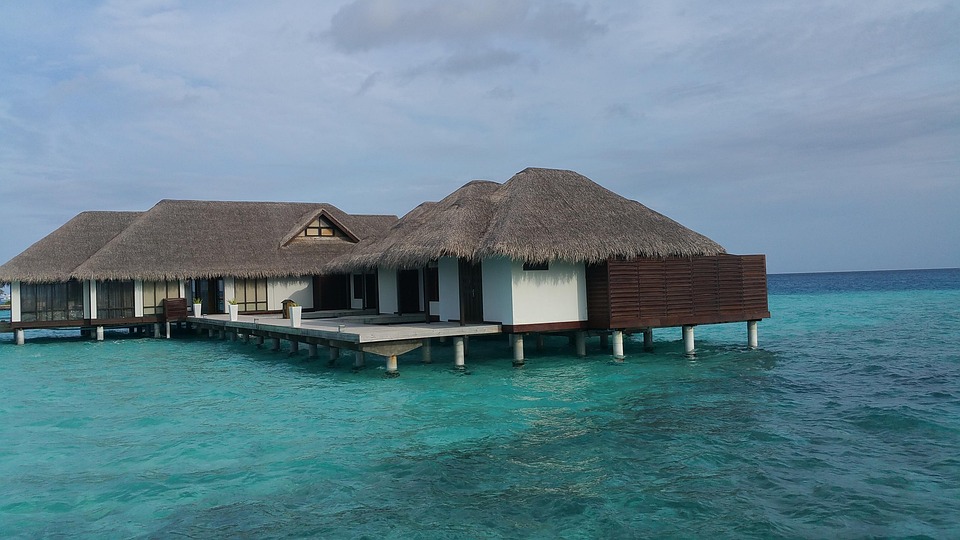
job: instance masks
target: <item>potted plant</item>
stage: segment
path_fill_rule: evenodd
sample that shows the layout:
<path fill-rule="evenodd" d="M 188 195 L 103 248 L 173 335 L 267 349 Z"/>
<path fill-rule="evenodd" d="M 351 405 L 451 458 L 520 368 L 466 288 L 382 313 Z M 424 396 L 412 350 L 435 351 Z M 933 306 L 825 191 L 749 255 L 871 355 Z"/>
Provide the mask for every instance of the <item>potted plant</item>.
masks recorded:
<path fill-rule="evenodd" d="M 202 316 L 202 301 L 200 297 L 195 297 L 193 300 L 193 314 L 196 318 Z"/>
<path fill-rule="evenodd" d="M 297 328 L 301 327 L 302 307 L 294 301 L 289 304 L 289 311 L 291 323 L 291 327 Z"/>
<path fill-rule="evenodd" d="M 239 307 L 235 299 L 228 300 L 228 305 L 229 319 L 232 323 L 238 321 Z"/>

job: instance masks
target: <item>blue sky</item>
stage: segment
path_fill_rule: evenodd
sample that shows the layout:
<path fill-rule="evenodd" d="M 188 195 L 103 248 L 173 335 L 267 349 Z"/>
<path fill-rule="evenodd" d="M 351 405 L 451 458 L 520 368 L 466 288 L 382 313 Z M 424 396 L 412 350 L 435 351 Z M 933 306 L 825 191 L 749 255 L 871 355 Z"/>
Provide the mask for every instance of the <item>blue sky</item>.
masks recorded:
<path fill-rule="evenodd" d="M 571 168 L 712 238 L 734 253 L 766 253 L 770 272 L 791 272 L 960 266 L 960 12 L 957 2 L 868 0 L 783 2 L 479 0 L 400 0 L 209 2 L 155 0 L 75 3 L 3 2 L 0 11 L 0 261 L 6 261 L 83 210 L 144 210 L 164 198 L 330 202 L 349 212 L 403 214 L 424 200 L 437 200 L 473 178 L 503 181 L 527 166 Z"/>

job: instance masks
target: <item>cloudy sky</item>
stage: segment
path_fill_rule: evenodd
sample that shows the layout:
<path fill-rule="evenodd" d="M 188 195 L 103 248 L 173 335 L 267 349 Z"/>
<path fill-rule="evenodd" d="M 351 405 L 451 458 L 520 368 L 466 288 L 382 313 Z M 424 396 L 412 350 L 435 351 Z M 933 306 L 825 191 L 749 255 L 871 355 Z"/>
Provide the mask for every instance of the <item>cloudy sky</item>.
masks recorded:
<path fill-rule="evenodd" d="M 324 201 L 356 213 L 405 213 L 423 200 L 437 200 L 471 179 L 505 180 L 528 165 L 572 169 L 625 196 L 637 200 L 709 236 L 734 253 L 766 253 L 770 272 L 787 272 L 960 266 L 960 8 L 956 1 L 888 0 L 715 2 L 704 0 L 453 0 L 36 2 L 31 0 L 0 4 L 0 262 L 6 261 L 82 210 L 144 210 L 163 198 Z"/>

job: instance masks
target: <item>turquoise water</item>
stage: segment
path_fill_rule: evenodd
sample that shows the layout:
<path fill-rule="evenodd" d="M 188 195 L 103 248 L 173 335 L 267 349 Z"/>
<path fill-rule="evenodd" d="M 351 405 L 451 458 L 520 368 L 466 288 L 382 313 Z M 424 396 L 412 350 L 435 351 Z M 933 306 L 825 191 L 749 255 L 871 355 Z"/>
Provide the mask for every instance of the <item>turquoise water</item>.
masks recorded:
<path fill-rule="evenodd" d="M 541 352 L 528 345 L 526 367 L 513 369 L 505 338 L 471 341 L 467 375 L 451 371 L 452 348 L 434 346 L 434 365 L 421 365 L 417 352 L 401 357 L 399 379 L 384 378 L 382 361 L 354 374 L 348 352 L 336 368 L 249 345 L 191 337 L 171 340 L 133 339 L 111 333 L 103 343 L 50 337 L 77 333 L 28 333 L 28 345 L 16 348 L 6 334 L 0 349 L 0 537 L 182 537 L 536 538 L 723 537 L 959 537 L 960 529 L 960 271 L 770 276 L 772 319 L 760 323 L 760 351 L 745 349 L 745 325 L 698 326 L 696 360 L 683 356 L 679 328 L 657 331 L 655 353 L 643 353 L 639 342 L 627 342 L 627 362 L 616 364 L 591 340 L 588 359 L 573 358 L 565 338 L 550 338 Z"/>

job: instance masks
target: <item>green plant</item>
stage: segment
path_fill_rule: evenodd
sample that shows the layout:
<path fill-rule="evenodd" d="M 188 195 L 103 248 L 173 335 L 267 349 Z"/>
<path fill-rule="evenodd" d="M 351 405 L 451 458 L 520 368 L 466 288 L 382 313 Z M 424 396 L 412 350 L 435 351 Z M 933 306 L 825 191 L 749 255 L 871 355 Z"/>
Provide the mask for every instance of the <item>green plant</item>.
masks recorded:
<path fill-rule="evenodd" d="M 293 301 L 292 301 L 288 303 L 289 308 L 290 307 L 299 307 L 299 304 Z"/>
<path fill-rule="evenodd" d="M 237 303 L 236 299 L 231 299 L 227 302 L 231 305 L 237 305 Z"/>
<path fill-rule="evenodd" d="M 196 297 L 193 299 L 193 303 L 195 304 L 199 304 L 203 302 L 202 301 L 200 297 Z"/>

